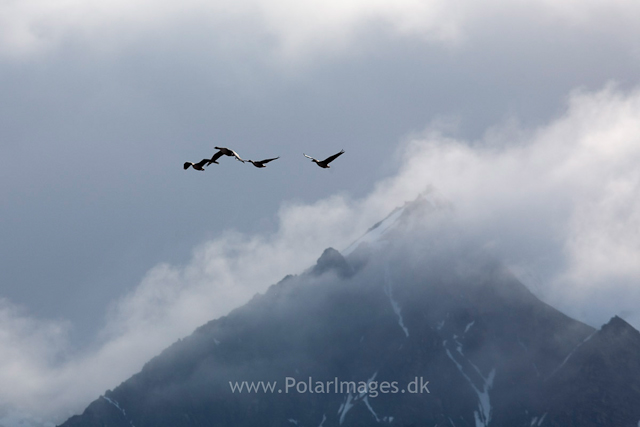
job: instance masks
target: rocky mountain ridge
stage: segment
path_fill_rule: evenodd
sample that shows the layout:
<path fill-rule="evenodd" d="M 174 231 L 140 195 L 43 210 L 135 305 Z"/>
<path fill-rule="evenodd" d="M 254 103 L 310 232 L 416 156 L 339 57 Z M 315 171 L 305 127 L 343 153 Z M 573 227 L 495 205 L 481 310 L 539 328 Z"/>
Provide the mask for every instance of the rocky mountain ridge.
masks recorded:
<path fill-rule="evenodd" d="M 523 426 L 619 426 L 637 427 L 640 419 L 640 333 L 617 316 L 599 330 L 572 319 L 538 299 L 501 264 L 478 248 L 450 239 L 429 227 L 414 227 L 421 217 L 442 211 L 433 201 L 423 197 L 395 212 L 369 232 L 373 233 L 342 253 L 328 247 L 312 268 L 298 276 L 288 276 L 228 315 L 205 324 L 148 362 L 140 372 L 91 403 L 83 414 L 70 418 L 62 427 L 124 426 L 319 426 Z"/>

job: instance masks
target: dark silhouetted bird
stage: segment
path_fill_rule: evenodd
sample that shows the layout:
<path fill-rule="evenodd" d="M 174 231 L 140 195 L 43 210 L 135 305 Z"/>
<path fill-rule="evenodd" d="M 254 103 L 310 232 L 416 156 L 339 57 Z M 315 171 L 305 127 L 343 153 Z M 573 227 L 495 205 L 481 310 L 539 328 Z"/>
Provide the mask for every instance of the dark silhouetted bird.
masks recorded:
<path fill-rule="evenodd" d="M 234 151 L 230 149 L 223 147 L 213 147 L 218 150 L 220 150 L 218 152 L 214 154 L 212 158 L 208 161 L 207 166 L 212 163 L 218 163 L 217 160 L 219 158 L 223 155 L 236 157 L 235 158 L 238 160 L 244 163 L 245 161 Z"/>
<path fill-rule="evenodd" d="M 266 167 L 266 163 L 270 162 L 279 158 L 280 157 L 275 157 L 277 158 L 272 158 L 259 161 L 247 160 L 249 162 L 258 168 L 262 168 Z"/>
<path fill-rule="evenodd" d="M 329 163 L 331 162 L 344 153 L 344 150 L 341 150 L 340 152 L 329 157 L 321 161 L 318 160 L 303 153 L 304 156 L 310 159 L 314 162 L 319 166 L 323 168 L 330 168 Z"/>
<path fill-rule="evenodd" d="M 197 163 L 185 162 L 183 166 L 186 171 L 190 166 L 194 169 L 200 171 L 204 171 L 204 166 L 209 164 L 210 160 L 211 159 L 202 159 L 201 161 Z"/>

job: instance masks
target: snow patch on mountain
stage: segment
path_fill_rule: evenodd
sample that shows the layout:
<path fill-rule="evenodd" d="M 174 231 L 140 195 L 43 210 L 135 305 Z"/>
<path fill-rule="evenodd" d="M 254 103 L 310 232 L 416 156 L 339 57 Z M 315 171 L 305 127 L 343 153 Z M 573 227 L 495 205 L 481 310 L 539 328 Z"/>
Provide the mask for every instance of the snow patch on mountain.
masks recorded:
<path fill-rule="evenodd" d="M 465 335 L 471 327 L 475 324 L 475 320 L 466 325 L 464 332 Z"/>
<path fill-rule="evenodd" d="M 339 424 L 342 425 L 345 417 L 348 412 L 354 405 L 352 402 L 353 401 L 353 397 L 351 393 L 348 393 L 345 403 L 343 403 L 340 407 L 338 411 L 338 413 L 340 416 L 339 420 Z"/>
<path fill-rule="evenodd" d="M 491 420 L 491 415 L 492 409 L 490 401 L 489 391 L 493 386 L 496 370 L 492 369 L 486 377 L 481 372 L 471 361 L 465 358 L 466 362 L 473 368 L 483 381 L 481 389 L 477 387 L 471 379 L 465 372 L 463 367 L 455 358 L 451 352 L 447 347 L 447 343 L 446 339 L 443 343 L 447 356 L 451 359 L 458 369 L 461 374 L 469 383 L 478 396 L 479 404 L 478 411 L 474 411 L 474 414 L 476 427 L 488 427 Z M 464 357 L 460 347 L 457 348 L 459 354 Z"/>
<path fill-rule="evenodd" d="M 370 404 L 368 398 L 368 396 L 365 396 L 365 398 L 363 400 L 368 409 L 373 416 L 375 418 L 376 422 L 380 422 L 380 420 L 378 416 Z"/>
<path fill-rule="evenodd" d="M 377 422 L 381 422 L 377 414 L 372 407 L 368 399 L 368 394 L 370 390 L 370 385 L 376 377 L 378 372 L 376 371 L 366 382 L 366 389 L 360 391 L 359 387 L 355 392 L 360 392 L 354 396 L 349 392 L 344 403 L 339 407 L 338 412 L 340 416 L 339 420 L 339 424 L 342 424 L 346 415 L 351 408 L 359 401 L 363 401 Z"/>
<path fill-rule="evenodd" d="M 404 322 L 401 312 L 401 308 L 398 302 L 393 298 L 392 287 L 392 283 L 390 277 L 388 266 L 385 269 L 385 281 L 386 283 L 384 289 L 385 294 L 387 295 L 390 301 L 392 308 L 394 312 L 398 318 L 398 323 L 407 338 L 409 337 L 409 331 Z"/>
<path fill-rule="evenodd" d="M 598 331 L 594 332 L 588 336 L 580 343 L 567 355 L 563 361 L 557 368 L 553 370 L 549 376 L 545 379 L 547 380 L 550 378 L 562 368 L 567 362 L 570 358 L 579 348 L 593 337 L 593 335 Z"/>
<path fill-rule="evenodd" d="M 125 410 L 119 405 L 117 401 L 106 396 L 100 396 L 103 398 L 108 402 L 114 406 L 122 413 L 125 418 L 126 419 L 127 419 Z M 130 420 L 128 420 L 131 426 L 134 427 L 135 427 L 132 421 Z"/>
<path fill-rule="evenodd" d="M 533 418 L 530 424 L 530 427 L 537 426 L 541 426 L 547 414 L 548 413 L 544 413 L 543 415 L 539 420 L 537 416 Z M 639 423 L 640 425 L 640 422 Z"/>

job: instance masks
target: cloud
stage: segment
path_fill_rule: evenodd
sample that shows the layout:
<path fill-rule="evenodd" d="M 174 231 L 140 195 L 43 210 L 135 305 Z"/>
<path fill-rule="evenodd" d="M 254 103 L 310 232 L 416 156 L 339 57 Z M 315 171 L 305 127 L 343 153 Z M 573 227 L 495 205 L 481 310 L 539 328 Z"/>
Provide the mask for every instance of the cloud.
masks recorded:
<path fill-rule="evenodd" d="M 303 3 L 290 0 L 215 0 L 157 1 L 141 0 L 102 2 L 95 0 L 26 0 L 20 1 L 10 0 L 0 4 L 0 54 L 9 57 L 26 57 L 58 48 L 66 43 L 87 44 L 92 51 L 123 49 L 137 39 L 159 40 L 168 32 L 172 33 L 171 41 L 186 44 L 195 42 L 190 36 L 196 27 L 200 33 L 196 43 L 225 49 L 255 42 L 265 48 L 263 39 L 269 39 L 267 50 L 286 60 L 312 57 L 320 52 L 345 52 L 370 26 L 383 26 L 392 37 L 410 37 L 437 43 L 458 44 L 468 36 L 470 29 L 497 16 L 508 22 L 523 19 L 527 22 L 552 23 L 575 27 L 604 27 L 609 31 L 629 31 L 637 36 L 637 17 L 640 7 L 636 2 L 621 0 L 616 1 L 592 0 L 588 2 L 539 0 L 515 3 L 503 0 L 495 0 L 481 4 L 468 0 L 447 1 L 441 0 L 400 0 L 392 2 L 381 0 L 311 0 Z"/>
<path fill-rule="evenodd" d="M 15 412 L 15 408 L 7 408 L 2 406 L 12 406 L 32 410 L 42 405 L 46 408 L 46 401 L 51 397 L 52 387 L 56 387 L 55 381 L 51 381 L 56 372 L 52 368 L 64 353 L 67 343 L 66 338 L 70 325 L 66 322 L 41 320 L 32 318 L 22 309 L 4 299 L 0 299 L 0 385 L 0 403 L 0 424 L 5 422 L 10 415 L 7 411 Z M 48 407 L 42 411 L 48 413 L 55 408 Z"/>
<path fill-rule="evenodd" d="M 282 52 L 298 53 L 312 46 L 346 44 L 359 26 L 368 21 L 382 20 L 401 33 L 433 33 L 438 38 L 455 37 L 456 25 L 448 19 L 444 19 L 448 9 L 442 0 L 419 1 L 403 0 L 392 3 L 381 1 L 366 2 L 362 0 L 297 2 L 286 0 L 247 0 L 241 1 L 219 0 L 211 2 L 199 0 L 152 2 L 148 0 L 118 1 L 109 2 L 69 0 L 27 0 L 3 2 L 0 24 L 0 52 L 10 56 L 22 56 L 57 47 L 66 41 L 85 38 L 90 44 L 106 46 L 123 45 L 135 38 L 157 34 L 159 30 L 188 24 L 205 25 L 207 36 L 224 36 L 224 32 L 238 32 L 242 38 L 252 38 L 256 31 L 261 35 L 270 34 Z"/>
<path fill-rule="evenodd" d="M 507 262 L 534 291 L 554 306 L 597 326 L 614 314 L 624 313 L 638 328 L 640 319 L 635 306 L 640 286 L 640 170 L 640 90 L 624 92 L 612 84 L 597 92 L 576 91 L 570 95 L 563 115 L 544 126 L 527 130 L 511 122 L 488 130 L 480 141 L 462 141 L 448 136 L 435 125 L 406 139 L 398 149 L 399 169 L 396 175 L 378 182 L 367 196 L 356 199 L 340 194 L 309 204 L 285 202 L 278 213 L 278 228 L 272 233 L 250 235 L 229 231 L 197 247 L 187 265 L 160 264 L 149 271 L 138 286 L 112 306 L 95 345 L 80 352 L 69 352 L 66 339 L 70 326 L 64 322 L 34 319 L 5 300 L 0 306 L 0 383 L 16 385 L 0 388 L 0 399 L 24 412 L 61 422 L 71 412 L 79 412 L 89 401 L 139 370 L 144 362 L 181 337 L 207 321 L 227 313 L 291 272 L 298 273 L 311 265 L 327 246 L 342 249 L 390 211 L 432 185 L 455 206 L 453 217 L 459 229 Z"/>
<path fill-rule="evenodd" d="M 465 226 L 482 236 L 500 257 L 507 260 L 540 295 L 554 306 L 596 326 L 612 315 L 625 311 L 636 326 L 640 326 L 640 317 L 632 303 L 640 291 L 640 174 L 637 167 L 640 157 L 640 92 L 636 90 L 626 94 L 611 84 L 597 93 L 574 92 L 570 97 L 564 115 L 548 125 L 535 130 L 514 132 L 513 128 L 494 129 L 479 143 L 471 144 L 445 138 L 432 130 L 408 143 L 405 167 L 394 184 L 401 189 L 410 187 L 410 182 L 431 182 L 456 204 L 458 219 Z"/>
<path fill-rule="evenodd" d="M 65 354 L 69 325 L 33 319 L 7 302 L 0 309 L 0 344 L 0 378 L 3 384 L 16 383 L 16 387 L 0 389 L 0 400 L 9 404 L 21 414 L 36 414 L 59 423 L 73 413 L 80 412 L 89 401 L 139 370 L 144 363 L 172 342 L 191 333 L 197 326 L 227 313 L 290 273 L 297 273 L 313 264 L 323 249 L 331 245 L 344 246 L 362 230 L 362 220 L 372 223 L 382 212 L 376 211 L 354 217 L 357 203 L 342 196 L 334 196 L 311 205 L 287 204 L 279 212 L 280 226 L 275 234 L 249 236 L 231 231 L 195 249 L 191 261 L 185 266 L 159 265 L 151 269 L 135 289 L 112 306 L 95 347 L 79 353 Z M 0 424 L 4 416 L 0 412 Z"/>

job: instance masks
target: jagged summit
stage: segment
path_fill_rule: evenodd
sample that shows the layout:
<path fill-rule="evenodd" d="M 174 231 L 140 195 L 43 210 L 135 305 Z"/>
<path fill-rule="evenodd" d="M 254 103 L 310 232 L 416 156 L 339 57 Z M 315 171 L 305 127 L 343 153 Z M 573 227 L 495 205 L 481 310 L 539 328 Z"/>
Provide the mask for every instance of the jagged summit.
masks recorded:
<path fill-rule="evenodd" d="M 633 334 L 637 334 L 640 338 L 640 332 L 639 332 L 623 319 L 617 316 L 613 316 L 609 322 L 602 326 L 601 331 L 605 333 L 618 335 L 628 333 Z"/>
<path fill-rule="evenodd" d="M 640 347 L 640 333 L 619 317 L 615 316 L 599 330 L 590 335 L 567 356 L 555 374 L 546 383 L 544 393 L 548 395 L 548 402 L 544 410 L 553 421 L 548 424 L 554 426 L 578 426 L 587 425 L 610 426 L 637 426 L 640 421 Z"/>
<path fill-rule="evenodd" d="M 320 275 L 328 271 L 335 271 L 337 275 L 344 278 L 352 276 L 355 272 L 353 268 L 342 255 L 342 254 L 333 248 L 326 248 L 318 260 L 315 266 L 310 270 L 313 275 Z"/>
<path fill-rule="evenodd" d="M 395 208 L 389 215 L 368 229 L 366 233 L 342 251 L 343 256 L 348 256 L 362 245 L 370 245 L 383 244 L 395 232 L 404 231 L 419 224 L 423 224 L 427 218 L 437 212 L 446 212 L 452 210 L 452 204 L 441 195 L 434 189 L 430 187 L 424 191 L 414 200 L 409 202 L 405 202 L 403 206 Z"/>

